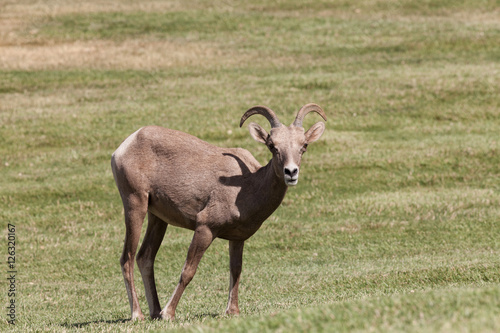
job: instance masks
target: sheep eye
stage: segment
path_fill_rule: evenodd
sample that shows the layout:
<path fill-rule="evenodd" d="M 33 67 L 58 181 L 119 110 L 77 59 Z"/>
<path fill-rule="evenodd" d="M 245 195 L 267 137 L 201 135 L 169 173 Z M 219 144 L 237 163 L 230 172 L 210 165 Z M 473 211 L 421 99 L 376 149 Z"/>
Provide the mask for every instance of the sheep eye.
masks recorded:
<path fill-rule="evenodd" d="M 302 150 L 302 152 L 305 152 L 307 150 L 308 144 L 304 144 Z"/>

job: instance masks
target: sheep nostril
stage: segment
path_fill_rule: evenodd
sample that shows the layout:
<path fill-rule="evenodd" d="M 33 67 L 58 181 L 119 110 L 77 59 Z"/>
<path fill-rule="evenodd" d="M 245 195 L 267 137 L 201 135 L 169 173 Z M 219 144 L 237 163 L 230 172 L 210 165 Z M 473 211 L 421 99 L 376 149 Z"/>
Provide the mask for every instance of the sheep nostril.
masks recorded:
<path fill-rule="evenodd" d="M 291 171 L 289 168 L 285 168 L 285 175 L 287 175 L 291 177 L 292 177 L 296 176 L 298 172 L 298 168 L 293 168 Z"/>

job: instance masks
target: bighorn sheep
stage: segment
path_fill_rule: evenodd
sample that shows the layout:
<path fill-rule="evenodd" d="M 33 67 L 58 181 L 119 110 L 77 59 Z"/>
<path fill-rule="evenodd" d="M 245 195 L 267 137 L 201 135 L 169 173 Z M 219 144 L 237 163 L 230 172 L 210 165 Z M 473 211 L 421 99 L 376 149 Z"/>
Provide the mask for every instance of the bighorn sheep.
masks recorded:
<path fill-rule="evenodd" d="M 131 309 L 131 319 L 145 319 L 139 305 L 134 283 L 134 260 L 144 219 L 148 214 L 148 226 L 143 242 L 137 256 L 137 262 L 144 284 L 151 318 L 174 319 L 176 307 L 186 287 L 192 279 L 203 255 L 216 236 L 229 241 L 230 277 L 229 296 L 226 314 L 239 314 L 238 299 L 238 289 L 242 267 L 242 256 L 244 241 L 254 234 L 268 217 L 275 211 L 282 201 L 288 186 L 297 184 L 302 155 L 306 150 L 308 144 L 320 138 L 325 128 L 324 122 L 315 123 L 306 133 L 302 126 L 303 118 L 311 111 L 318 113 L 326 122 L 326 115 L 318 105 L 310 103 L 300 109 L 293 124 L 287 127 L 281 124 L 274 112 L 265 106 L 255 106 L 246 111 L 240 120 L 240 128 L 251 115 L 259 114 L 267 118 L 272 127 L 269 134 L 255 122 L 249 125 L 250 134 L 257 141 L 265 144 L 272 153 L 272 158 L 266 166 L 261 166 L 247 150 L 240 148 L 219 148 L 186 133 L 155 126 L 143 127 L 128 137 L 112 155 L 111 163 L 114 178 L 123 202 L 126 228 L 123 252 L 120 261 Z M 154 260 L 163 238 L 168 224 L 193 230 L 194 234 L 178 284 L 166 307 L 161 311 L 154 278 Z"/>

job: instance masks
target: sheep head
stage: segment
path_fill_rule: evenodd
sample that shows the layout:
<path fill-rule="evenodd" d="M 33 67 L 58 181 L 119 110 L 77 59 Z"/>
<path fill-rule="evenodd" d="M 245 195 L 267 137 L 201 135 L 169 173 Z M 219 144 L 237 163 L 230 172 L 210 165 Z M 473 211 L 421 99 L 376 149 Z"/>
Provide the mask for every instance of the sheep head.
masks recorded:
<path fill-rule="evenodd" d="M 326 116 L 323 110 L 317 104 L 311 103 L 303 106 L 299 111 L 294 122 L 288 127 L 281 124 L 274 112 L 270 108 L 263 106 L 255 106 L 246 111 L 242 117 L 240 123 L 240 128 L 246 120 L 252 115 L 259 114 L 267 118 L 271 125 L 270 134 L 259 125 L 252 122 L 249 126 L 249 130 L 252 137 L 257 141 L 266 145 L 273 155 L 272 164 L 273 169 L 277 177 L 282 180 L 288 186 L 293 186 L 297 184 L 302 156 L 309 144 L 319 139 L 325 130 L 325 125 L 322 121 L 315 124 L 306 132 L 302 126 L 303 118 L 310 112 L 317 112 L 326 122 Z"/>

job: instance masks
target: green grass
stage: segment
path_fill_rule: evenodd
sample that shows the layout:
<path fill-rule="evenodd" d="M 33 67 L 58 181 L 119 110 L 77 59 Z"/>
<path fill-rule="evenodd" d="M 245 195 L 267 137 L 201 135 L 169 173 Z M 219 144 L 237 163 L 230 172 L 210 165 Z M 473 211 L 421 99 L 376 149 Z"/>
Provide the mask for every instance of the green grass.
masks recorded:
<path fill-rule="evenodd" d="M 0 63 L 0 218 L 6 240 L 8 222 L 17 225 L 17 327 L 7 327 L 4 314 L 0 326 L 18 331 L 241 331 L 382 331 L 478 331 L 500 331 L 500 101 L 500 17 L 498 1 L 363 1 L 354 4 L 349 1 L 254 1 L 250 3 L 193 1 L 190 5 L 177 4 L 174 9 L 137 10 L 124 3 L 119 11 L 89 10 L 42 15 L 35 6 L 21 26 L 12 27 L 20 42 L 0 47 L 44 48 L 85 43 L 107 48 L 138 40 L 147 45 L 166 42 L 200 51 L 199 60 L 141 70 L 127 60 L 110 65 L 77 63 L 51 68 L 19 69 L 8 62 Z M 270 158 L 267 148 L 253 141 L 246 128 L 238 129 L 239 119 L 248 107 L 261 103 L 274 109 L 284 123 L 292 122 L 298 108 L 309 101 L 320 104 L 328 116 L 327 131 L 305 154 L 298 187 L 290 189 L 281 207 L 246 244 L 240 298 L 241 317 L 235 319 L 224 315 L 229 280 L 227 242 L 218 240 L 209 248 L 194 279 L 181 299 L 175 323 L 152 321 L 129 323 L 129 306 L 119 264 L 124 233 L 123 210 L 110 168 L 110 155 L 127 136 L 143 125 L 154 124 L 186 131 L 216 145 L 248 148 L 262 164 Z M 157 257 L 156 273 L 161 305 L 165 305 L 178 280 L 192 232 L 170 227 Z M 148 310 L 139 273 L 135 274 L 143 312 Z M 319 120 L 312 115 L 305 119 L 306 128 Z M 0 288 L 6 293 L 5 279 Z"/>

